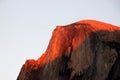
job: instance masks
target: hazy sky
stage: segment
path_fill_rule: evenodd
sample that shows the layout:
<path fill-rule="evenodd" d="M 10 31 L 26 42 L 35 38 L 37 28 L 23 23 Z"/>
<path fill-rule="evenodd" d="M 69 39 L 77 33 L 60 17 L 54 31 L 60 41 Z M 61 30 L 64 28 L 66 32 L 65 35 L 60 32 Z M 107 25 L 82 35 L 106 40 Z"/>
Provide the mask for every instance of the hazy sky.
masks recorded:
<path fill-rule="evenodd" d="M 56 25 L 64 25 L 78 21 L 84 19 L 94 19 L 110 23 L 116 25 L 120 26 L 120 0 L 0 0 L 0 80 L 16 80 L 17 77 L 20 70 L 26 59 L 32 58 L 36 59 L 46 50 L 48 43 L 50 39 L 52 30 L 54 29 Z"/>

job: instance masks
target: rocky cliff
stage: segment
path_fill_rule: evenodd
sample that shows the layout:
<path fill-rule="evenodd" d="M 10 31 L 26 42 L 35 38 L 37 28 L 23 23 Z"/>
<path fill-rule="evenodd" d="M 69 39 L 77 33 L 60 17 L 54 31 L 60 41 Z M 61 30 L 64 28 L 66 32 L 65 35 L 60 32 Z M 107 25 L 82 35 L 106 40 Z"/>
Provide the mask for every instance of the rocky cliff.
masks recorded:
<path fill-rule="evenodd" d="M 64 26 L 59 26 L 52 32 L 52 36 L 47 49 L 43 55 L 37 60 L 31 59 L 32 60 L 27 60 L 24 65 L 23 65 L 19 74 L 17 80 L 115 80 L 120 79 L 120 28 L 116 26 L 102 22 L 93 20 L 84 20 Z"/>

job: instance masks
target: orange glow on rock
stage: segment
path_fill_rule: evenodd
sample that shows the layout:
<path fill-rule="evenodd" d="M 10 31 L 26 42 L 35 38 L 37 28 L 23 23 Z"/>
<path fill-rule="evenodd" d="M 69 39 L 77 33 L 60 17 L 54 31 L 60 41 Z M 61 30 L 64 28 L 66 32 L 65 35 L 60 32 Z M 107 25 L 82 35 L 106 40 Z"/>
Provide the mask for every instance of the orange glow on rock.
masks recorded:
<path fill-rule="evenodd" d="M 76 50 L 81 44 L 82 42 L 86 40 L 86 38 L 88 38 L 90 34 L 98 31 L 103 30 L 111 31 L 120 30 L 120 28 L 116 26 L 109 24 L 93 20 L 83 20 L 69 25 L 63 26 L 59 26 L 53 31 L 51 40 L 50 41 L 47 49 L 43 55 L 36 61 L 32 60 L 29 60 L 29 63 L 31 63 L 31 65 L 35 65 L 35 66 L 39 65 L 42 66 L 49 62 L 50 62 L 56 59 L 56 58 L 60 58 L 63 55 L 69 55 L 71 50 L 72 48 L 72 50 Z"/>

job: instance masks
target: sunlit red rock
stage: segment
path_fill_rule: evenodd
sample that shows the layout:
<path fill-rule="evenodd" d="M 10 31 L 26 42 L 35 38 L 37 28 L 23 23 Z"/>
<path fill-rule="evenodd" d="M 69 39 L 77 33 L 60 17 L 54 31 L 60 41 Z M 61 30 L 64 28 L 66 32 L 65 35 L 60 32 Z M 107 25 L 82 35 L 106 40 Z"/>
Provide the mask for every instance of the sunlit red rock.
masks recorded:
<path fill-rule="evenodd" d="M 81 21 L 67 25 L 63 26 L 59 26 L 52 32 L 52 36 L 49 43 L 48 47 L 44 54 L 37 60 L 27 60 L 26 62 L 21 69 L 20 73 L 17 79 L 18 80 L 107 80 L 115 80 L 120 78 L 120 52 L 120 28 L 116 26 L 102 22 L 93 20 L 81 20 Z"/>

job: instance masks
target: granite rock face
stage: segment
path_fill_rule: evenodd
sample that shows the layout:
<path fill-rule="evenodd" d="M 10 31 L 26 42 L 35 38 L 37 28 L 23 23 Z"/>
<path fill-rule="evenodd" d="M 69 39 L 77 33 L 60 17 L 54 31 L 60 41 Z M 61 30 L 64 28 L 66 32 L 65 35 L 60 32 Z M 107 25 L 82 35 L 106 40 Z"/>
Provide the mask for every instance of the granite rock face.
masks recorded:
<path fill-rule="evenodd" d="M 59 26 L 53 31 L 52 36 L 47 49 L 43 55 L 37 60 L 31 59 L 32 60 L 27 60 L 24 65 L 23 65 L 19 74 L 17 80 L 116 80 L 120 79 L 120 28 L 116 26 L 102 22 L 93 20 L 83 20 L 69 25 L 63 26 Z"/>

